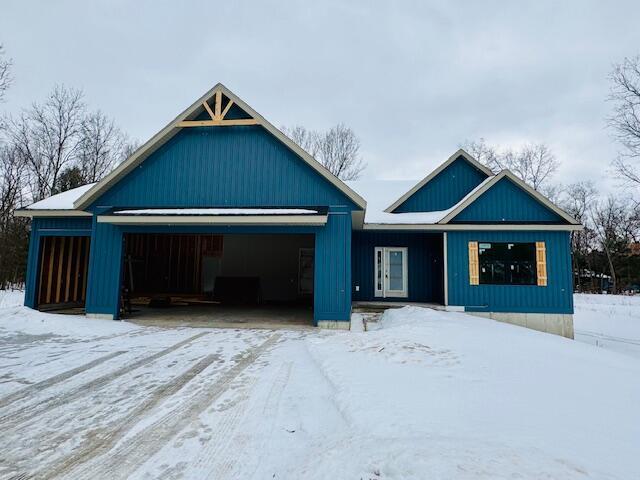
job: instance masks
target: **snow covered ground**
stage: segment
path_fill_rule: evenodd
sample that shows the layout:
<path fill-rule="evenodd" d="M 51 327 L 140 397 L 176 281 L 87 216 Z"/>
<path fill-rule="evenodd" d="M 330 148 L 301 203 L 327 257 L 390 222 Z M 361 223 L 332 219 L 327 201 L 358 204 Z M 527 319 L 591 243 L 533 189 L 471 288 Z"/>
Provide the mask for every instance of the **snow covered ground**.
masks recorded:
<path fill-rule="evenodd" d="M 5 295 L 0 301 L 0 359 L 0 479 L 24 474 L 44 478 L 334 479 L 542 479 L 628 479 L 640 477 L 637 454 L 640 449 L 640 359 L 635 356 L 472 316 L 409 307 L 387 312 L 373 331 L 355 332 L 162 328 L 39 313 L 20 307 Z M 614 307 L 627 315 L 634 305 Z M 596 300 L 576 300 L 600 309 Z"/>
<path fill-rule="evenodd" d="M 576 340 L 588 343 L 603 348 L 621 352 L 640 358 L 640 296 L 627 296 L 576 294 L 574 298 L 574 327 Z"/>

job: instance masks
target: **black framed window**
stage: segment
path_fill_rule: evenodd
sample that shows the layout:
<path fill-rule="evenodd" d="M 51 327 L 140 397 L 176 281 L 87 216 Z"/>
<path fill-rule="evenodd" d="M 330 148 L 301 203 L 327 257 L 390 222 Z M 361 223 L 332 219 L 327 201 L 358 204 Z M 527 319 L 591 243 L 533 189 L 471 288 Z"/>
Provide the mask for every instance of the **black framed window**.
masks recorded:
<path fill-rule="evenodd" d="M 514 243 L 478 242 L 479 273 L 479 284 L 535 285 L 537 281 L 536 266 L 536 243 Z"/>

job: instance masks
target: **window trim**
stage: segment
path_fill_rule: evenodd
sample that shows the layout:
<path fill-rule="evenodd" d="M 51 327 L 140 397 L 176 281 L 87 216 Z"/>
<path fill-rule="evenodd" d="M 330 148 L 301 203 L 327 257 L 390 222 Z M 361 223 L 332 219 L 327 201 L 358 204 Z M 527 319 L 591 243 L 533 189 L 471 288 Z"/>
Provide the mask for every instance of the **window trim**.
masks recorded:
<path fill-rule="evenodd" d="M 477 245 L 477 266 L 478 272 L 476 285 L 498 286 L 511 287 L 526 287 L 539 286 L 540 284 L 538 261 L 537 252 L 538 243 L 543 243 L 545 242 L 527 241 L 478 241 L 474 243 Z M 523 245 L 530 245 L 533 249 L 533 259 L 532 263 L 533 271 L 533 281 L 530 283 L 496 282 L 482 282 L 482 266 L 480 250 L 482 249 L 481 245 L 486 243 L 494 245 L 495 244 L 514 245 L 518 244 Z M 505 258 L 505 264 L 508 263 Z"/>
<path fill-rule="evenodd" d="M 408 298 L 408 247 L 374 247 L 374 296 L 380 298 Z M 392 251 L 402 251 L 403 290 L 390 290 L 387 288 L 388 260 L 388 254 Z M 380 289 L 378 284 L 379 273 L 382 282 Z M 379 255 L 381 259 L 380 266 L 378 262 Z"/>

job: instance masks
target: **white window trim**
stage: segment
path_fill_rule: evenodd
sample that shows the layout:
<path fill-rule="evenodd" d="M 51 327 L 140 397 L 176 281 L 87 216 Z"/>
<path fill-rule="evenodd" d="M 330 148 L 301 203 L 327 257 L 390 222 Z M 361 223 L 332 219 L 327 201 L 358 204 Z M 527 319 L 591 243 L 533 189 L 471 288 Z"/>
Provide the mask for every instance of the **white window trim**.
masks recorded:
<path fill-rule="evenodd" d="M 384 247 L 375 247 L 374 252 L 374 296 L 384 298 L 384 278 L 382 273 L 381 276 L 381 288 L 378 288 L 378 275 L 379 271 L 378 258 L 379 254 L 381 258 L 380 268 L 384 269 Z"/>
<path fill-rule="evenodd" d="M 408 298 L 408 247 L 374 247 L 374 296 L 382 298 Z M 403 255 L 403 262 L 402 266 L 403 272 L 403 290 L 401 291 L 387 289 L 387 280 L 388 270 L 387 259 L 390 251 L 402 251 Z M 382 274 L 382 291 L 378 287 L 378 275 L 379 271 L 378 266 L 378 255 L 382 254 L 381 268 L 383 269 Z"/>

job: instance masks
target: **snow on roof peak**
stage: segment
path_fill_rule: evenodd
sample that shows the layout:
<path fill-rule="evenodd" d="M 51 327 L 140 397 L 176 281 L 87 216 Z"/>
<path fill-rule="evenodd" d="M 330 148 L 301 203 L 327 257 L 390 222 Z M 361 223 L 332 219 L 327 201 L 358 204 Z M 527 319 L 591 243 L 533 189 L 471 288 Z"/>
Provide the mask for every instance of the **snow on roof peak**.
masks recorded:
<path fill-rule="evenodd" d="M 414 186 L 417 181 L 397 180 L 362 180 L 345 182 L 367 201 L 364 224 L 386 224 L 390 225 L 407 224 L 415 225 L 426 224 L 435 224 L 439 222 L 483 185 L 492 177 L 488 177 L 458 202 L 449 209 L 437 211 L 401 213 L 389 213 L 384 211 Z"/>
<path fill-rule="evenodd" d="M 96 184 L 93 183 L 72 189 L 66 191 L 49 197 L 29 205 L 26 209 L 31 210 L 73 210 L 74 208 L 73 204 L 76 200 L 92 187 Z"/>

